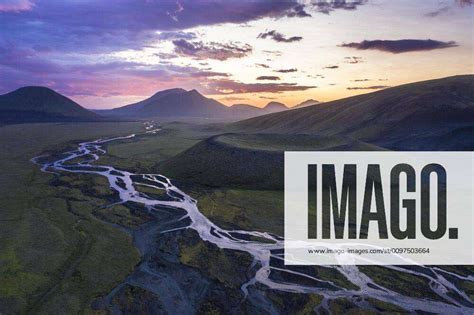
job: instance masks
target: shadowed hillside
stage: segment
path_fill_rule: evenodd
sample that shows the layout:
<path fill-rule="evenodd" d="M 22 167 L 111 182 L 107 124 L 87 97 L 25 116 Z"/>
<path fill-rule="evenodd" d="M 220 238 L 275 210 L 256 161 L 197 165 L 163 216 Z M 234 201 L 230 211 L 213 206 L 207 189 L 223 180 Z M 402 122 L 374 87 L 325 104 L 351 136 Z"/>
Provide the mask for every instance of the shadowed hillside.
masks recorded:
<path fill-rule="evenodd" d="M 474 148 L 474 75 L 465 75 L 408 84 L 372 93 L 351 97 L 314 106 L 254 118 L 232 124 L 228 129 L 232 131 L 255 133 L 316 134 L 323 135 L 344 135 L 396 149 L 435 150 L 448 150 L 452 149 L 461 150 Z"/>
<path fill-rule="evenodd" d="M 310 100 L 303 101 L 303 102 L 298 104 L 291 108 L 292 109 L 294 109 L 306 107 L 315 105 L 320 104 L 320 102 L 316 100 L 312 99 L 308 99 Z"/>
<path fill-rule="evenodd" d="M 70 99 L 46 87 L 35 87 L 24 87 L 0 96 L 0 123 L 7 123 L 44 122 L 80 121 L 95 121 L 100 120 L 100 116 L 82 107 L 78 104 Z"/>
<path fill-rule="evenodd" d="M 283 189 L 283 175 L 284 151 L 288 150 L 307 151 L 318 150 L 322 151 L 329 150 L 354 151 L 375 151 L 384 149 L 376 146 L 339 136 L 288 135 L 276 134 L 224 134 L 201 141 L 192 147 L 159 165 L 157 171 L 180 181 L 212 187 L 228 187 L 252 189 L 271 189 L 278 190 Z"/>

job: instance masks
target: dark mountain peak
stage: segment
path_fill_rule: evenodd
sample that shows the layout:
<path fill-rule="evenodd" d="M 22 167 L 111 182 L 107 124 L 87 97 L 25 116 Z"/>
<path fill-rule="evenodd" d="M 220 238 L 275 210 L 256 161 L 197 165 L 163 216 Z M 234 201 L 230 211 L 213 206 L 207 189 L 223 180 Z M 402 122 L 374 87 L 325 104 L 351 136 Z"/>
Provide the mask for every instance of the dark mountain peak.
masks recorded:
<path fill-rule="evenodd" d="M 157 92 L 151 97 L 136 103 L 117 108 L 106 114 L 117 116 L 138 117 L 144 118 L 155 117 L 223 117 L 227 111 L 227 107 L 213 99 L 207 98 L 194 89 L 189 91 L 179 88 L 175 88 Z"/>
<path fill-rule="evenodd" d="M 204 97 L 202 94 L 195 89 L 193 89 L 186 92 L 189 93 L 191 95 L 196 95 Z"/>
<path fill-rule="evenodd" d="M 208 99 L 198 91 L 195 89 L 193 89 L 186 92 L 186 93 L 192 97 L 196 99 Z"/>
<path fill-rule="evenodd" d="M 4 95 L 37 95 L 42 96 L 47 95 L 51 95 L 65 97 L 53 90 L 47 87 L 39 86 L 24 86 L 26 87 L 21 87 L 13 91 L 6 94 Z"/>
<path fill-rule="evenodd" d="M 25 87 L 21 87 L 13 91 L 13 92 L 20 91 L 46 91 L 55 92 L 52 89 L 44 86 L 23 86 Z"/>
<path fill-rule="evenodd" d="M 100 116 L 82 107 L 72 100 L 49 88 L 40 86 L 26 86 L 6 94 L 0 96 L 0 121 L 17 123 L 22 122 L 75 121 L 88 121 L 100 119 Z"/>
<path fill-rule="evenodd" d="M 179 94 L 177 93 L 182 93 L 186 92 L 186 90 L 182 88 L 173 88 L 171 89 L 164 90 L 161 92 L 166 92 L 166 91 L 170 93 L 172 93 L 175 94 L 173 93 Z"/>
<path fill-rule="evenodd" d="M 25 86 L 3 95 L 0 95 L 4 107 L 8 106 L 12 108 L 20 109 L 25 108 L 41 110 L 44 109 L 46 110 L 55 108 L 59 110 L 61 107 L 76 106 L 86 110 L 72 100 L 49 88 L 40 86 Z"/>
<path fill-rule="evenodd" d="M 280 102 L 272 101 L 273 102 L 269 102 L 263 109 L 264 112 L 267 113 L 271 113 L 285 111 L 289 108 L 284 104 Z"/>
<path fill-rule="evenodd" d="M 284 104 L 280 102 L 279 102 L 274 101 L 270 102 L 263 108 L 268 109 L 287 109 L 288 107 Z"/>
<path fill-rule="evenodd" d="M 159 91 L 150 97 L 149 99 L 154 99 L 164 97 L 170 95 L 172 95 L 184 93 L 187 91 L 181 88 L 172 88 L 174 89 L 170 89 Z"/>

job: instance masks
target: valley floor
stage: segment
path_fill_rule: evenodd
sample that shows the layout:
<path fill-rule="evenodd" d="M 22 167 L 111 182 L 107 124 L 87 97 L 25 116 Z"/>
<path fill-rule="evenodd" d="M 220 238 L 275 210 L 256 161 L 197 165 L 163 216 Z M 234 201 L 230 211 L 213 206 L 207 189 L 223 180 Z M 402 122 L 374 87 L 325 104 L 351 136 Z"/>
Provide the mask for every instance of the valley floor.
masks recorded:
<path fill-rule="evenodd" d="M 189 301 L 188 308 L 207 313 L 236 310 L 249 312 L 267 310 L 274 313 L 296 312 L 309 313 L 320 305 L 322 298 L 316 294 L 282 293 L 257 285 L 248 301 L 242 304 L 241 285 L 248 280 L 253 267 L 250 257 L 240 252 L 224 250 L 201 240 L 192 230 L 150 239 L 149 231 L 165 230 L 168 213 L 161 213 L 159 222 L 156 215 L 132 204 L 113 204 L 118 199 L 104 178 L 82 174 L 45 174 L 29 159 L 42 154 L 56 156 L 83 141 L 144 132 L 143 122 L 117 123 L 80 123 L 12 125 L 0 127 L 0 245 L 0 313 L 34 312 L 51 313 L 77 312 L 107 309 L 135 312 L 166 311 L 172 301 Z M 339 148 L 373 150 L 384 149 L 369 144 L 337 138 L 306 138 L 295 144 L 292 140 L 274 136 L 258 136 L 220 135 L 220 126 L 176 122 L 163 124 L 160 133 L 139 135 L 135 138 L 106 144 L 107 154 L 102 156 L 99 164 L 140 173 L 162 173 L 172 179 L 181 189 L 197 199 L 201 212 L 220 227 L 271 232 L 283 235 L 283 196 L 279 153 L 288 146 L 315 149 Z M 380 285 L 407 296 L 442 301 L 425 277 L 380 267 L 364 267 L 364 272 Z M 332 299 L 325 308 L 336 313 L 353 312 L 373 313 L 385 311 L 405 312 L 397 306 L 368 297 L 364 309 L 343 298 Z M 271 182 L 255 181 L 254 172 L 240 173 L 241 181 L 234 181 L 231 169 L 241 167 L 238 161 L 247 159 L 250 153 L 257 166 L 273 160 L 271 168 L 261 167 L 273 178 Z M 314 268 L 313 273 L 348 290 L 358 289 L 341 274 L 326 268 Z M 474 289 L 472 281 L 456 280 L 456 286 L 473 299 Z M 142 268 L 153 268 L 160 280 L 145 280 L 140 278 Z M 458 266 L 448 270 L 466 276 L 474 275 L 473 266 Z M 172 286 L 180 286 L 187 299 L 172 296 Z M 214 153 L 218 158 L 214 160 L 207 156 Z"/>

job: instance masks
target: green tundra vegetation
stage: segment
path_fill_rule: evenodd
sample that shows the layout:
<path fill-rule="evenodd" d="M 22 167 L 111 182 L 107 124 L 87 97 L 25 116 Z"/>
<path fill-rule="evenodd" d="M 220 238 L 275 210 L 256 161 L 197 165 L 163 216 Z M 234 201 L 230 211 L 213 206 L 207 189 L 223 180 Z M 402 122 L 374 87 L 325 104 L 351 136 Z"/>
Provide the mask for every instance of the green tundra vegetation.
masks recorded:
<path fill-rule="evenodd" d="M 42 173 L 37 165 L 29 161 L 32 157 L 49 152 L 61 152 L 81 141 L 109 136 L 115 136 L 142 131 L 142 123 L 51 123 L 39 124 L 8 125 L 0 127 L 0 213 L 0 313 L 10 313 L 41 312 L 48 313 L 77 312 L 88 309 L 92 299 L 109 290 L 126 276 L 139 261 L 139 254 L 133 246 L 129 235 L 98 219 L 93 213 L 108 203 L 111 192 L 105 180 L 91 176 L 66 176 L 55 179 L 54 175 Z"/>

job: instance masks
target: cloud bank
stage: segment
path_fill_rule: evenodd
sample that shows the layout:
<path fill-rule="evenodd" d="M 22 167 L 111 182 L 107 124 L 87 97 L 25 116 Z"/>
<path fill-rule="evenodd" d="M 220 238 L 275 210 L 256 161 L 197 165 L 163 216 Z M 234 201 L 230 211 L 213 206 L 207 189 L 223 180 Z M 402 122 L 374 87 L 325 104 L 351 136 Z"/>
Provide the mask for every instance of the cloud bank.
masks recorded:
<path fill-rule="evenodd" d="M 299 85 L 295 83 L 245 83 L 229 80 L 224 79 L 222 80 L 218 80 L 212 81 L 206 84 L 204 88 L 205 93 L 210 94 L 233 94 L 256 93 L 278 93 L 292 91 L 304 91 L 310 89 L 316 88 L 316 86 L 311 86 Z"/>
<path fill-rule="evenodd" d="M 446 42 L 428 39 L 424 40 L 416 39 L 404 39 L 400 40 L 365 40 L 361 42 L 345 43 L 340 46 L 342 47 L 353 48 L 359 50 L 376 50 L 395 54 L 418 51 L 428 51 L 438 49 L 442 49 L 454 47 L 458 46 L 455 41 L 450 41 Z"/>
<path fill-rule="evenodd" d="M 230 58 L 241 58 L 246 56 L 252 52 L 252 48 L 249 44 L 239 45 L 233 43 L 223 44 L 214 42 L 206 43 L 199 41 L 191 42 L 184 39 L 179 39 L 177 40 L 173 40 L 174 50 L 177 55 L 188 57 L 192 57 L 195 59 L 202 60 L 207 59 L 226 60 Z"/>
<path fill-rule="evenodd" d="M 323 13 L 326 14 L 330 14 L 332 11 L 340 9 L 347 10 L 354 10 L 358 8 L 356 7 L 363 5 L 367 3 L 367 0 L 317 0 L 313 2 L 313 5 L 317 12 Z"/>

